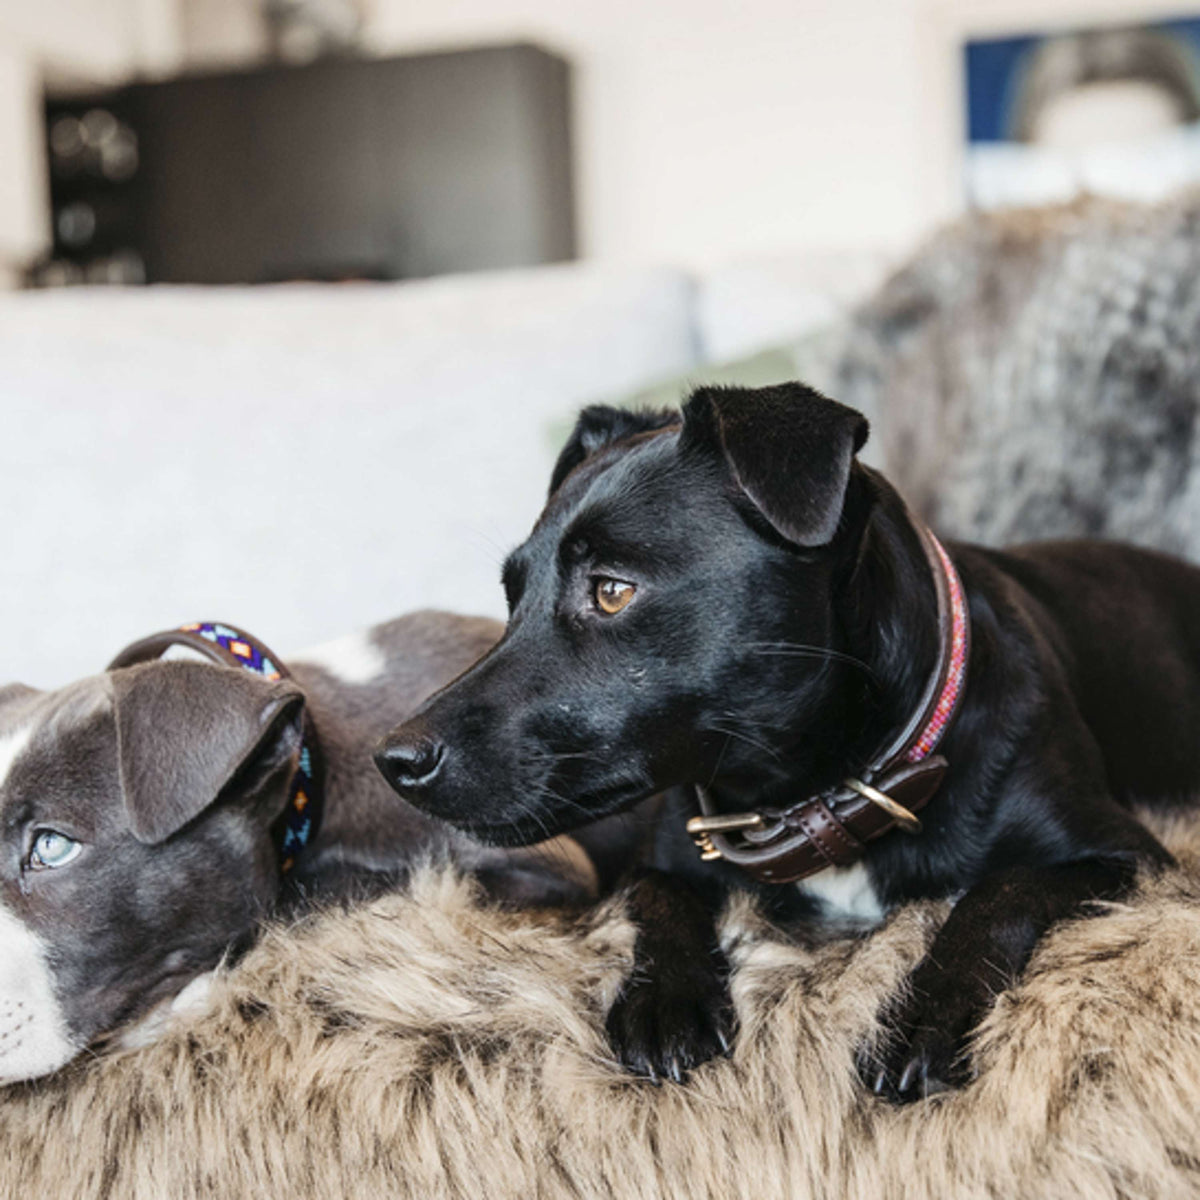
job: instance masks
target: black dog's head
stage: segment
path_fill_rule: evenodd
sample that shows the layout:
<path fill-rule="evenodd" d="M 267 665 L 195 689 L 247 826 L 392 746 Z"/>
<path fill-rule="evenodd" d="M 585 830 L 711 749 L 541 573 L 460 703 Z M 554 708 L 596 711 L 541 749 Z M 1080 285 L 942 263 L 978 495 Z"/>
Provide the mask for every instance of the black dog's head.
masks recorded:
<path fill-rule="evenodd" d="M 413 803 L 488 842 L 522 845 L 612 813 L 670 785 L 715 781 L 728 795 L 757 794 L 799 773 L 821 775 L 830 731 L 862 697 L 870 682 L 842 650 L 844 618 L 833 599 L 854 561 L 872 490 L 867 473 L 853 461 L 868 432 L 862 415 L 797 384 L 755 390 L 701 389 L 677 413 L 636 414 L 605 407 L 585 410 L 554 471 L 549 502 L 528 540 L 507 559 L 503 579 L 511 612 L 505 637 L 491 652 L 385 740 L 376 761 L 396 790 Z"/>

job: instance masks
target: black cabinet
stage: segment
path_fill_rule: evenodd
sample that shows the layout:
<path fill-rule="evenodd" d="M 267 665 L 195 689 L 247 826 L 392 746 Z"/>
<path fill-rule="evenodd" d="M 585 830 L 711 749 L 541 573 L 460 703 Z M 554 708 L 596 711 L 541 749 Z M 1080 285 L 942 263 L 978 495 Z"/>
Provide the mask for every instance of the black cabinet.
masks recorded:
<path fill-rule="evenodd" d="M 121 263 L 150 282 L 245 283 L 293 279 L 406 278 L 454 271 L 524 266 L 571 258 L 575 252 L 568 65 L 540 48 L 521 45 L 389 59 L 327 59 L 302 67 L 278 67 L 133 84 L 113 93 L 48 100 L 47 123 L 55 229 L 54 270 L 67 277 L 120 275 Z"/>

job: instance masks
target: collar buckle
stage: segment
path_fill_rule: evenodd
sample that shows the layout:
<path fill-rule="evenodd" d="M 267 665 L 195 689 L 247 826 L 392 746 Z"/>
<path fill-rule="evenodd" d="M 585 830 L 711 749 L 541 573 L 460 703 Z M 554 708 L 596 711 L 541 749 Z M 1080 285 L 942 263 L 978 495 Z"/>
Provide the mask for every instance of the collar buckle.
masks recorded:
<path fill-rule="evenodd" d="M 849 777 L 844 780 L 845 786 L 876 805 L 892 817 L 900 829 L 909 834 L 921 833 L 922 824 L 919 818 L 910 810 L 879 789 L 854 777 Z"/>
<path fill-rule="evenodd" d="M 712 841 L 711 834 L 722 834 L 760 828 L 764 823 L 761 815 L 753 812 L 744 813 L 703 815 L 694 816 L 687 821 L 686 830 L 693 839 L 700 852 L 700 858 L 704 861 L 712 861 L 722 858 L 723 854 Z"/>

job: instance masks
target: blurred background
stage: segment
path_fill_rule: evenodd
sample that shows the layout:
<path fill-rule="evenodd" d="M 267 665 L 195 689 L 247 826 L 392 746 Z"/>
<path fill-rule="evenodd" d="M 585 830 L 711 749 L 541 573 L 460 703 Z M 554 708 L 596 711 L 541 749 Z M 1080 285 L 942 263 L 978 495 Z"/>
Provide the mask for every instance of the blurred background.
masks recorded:
<path fill-rule="evenodd" d="M 51 686 L 99 669 L 124 643 L 162 626 L 214 617 L 246 626 L 284 654 L 421 605 L 502 614 L 497 563 L 537 516 L 556 447 L 581 403 L 671 401 L 702 378 L 758 383 L 801 374 L 867 410 L 876 423 L 875 452 L 948 532 L 990 538 L 1085 532 L 1131 536 L 1189 554 L 1198 546 L 1191 498 L 1197 221 L 1191 187 L 1200 174 L 1200 6 L 1132 0 L 626 0 L 443 0 L 0 0 L 0 620 L 0 678 Z"/>

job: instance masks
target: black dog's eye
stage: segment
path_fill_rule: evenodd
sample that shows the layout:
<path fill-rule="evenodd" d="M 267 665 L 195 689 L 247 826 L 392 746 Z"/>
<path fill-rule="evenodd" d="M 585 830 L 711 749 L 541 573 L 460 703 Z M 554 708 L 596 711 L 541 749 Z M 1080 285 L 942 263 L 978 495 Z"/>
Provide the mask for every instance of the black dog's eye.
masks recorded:
<path fill-rule="evenodd" d="M 593 600 L 597 608 L 606 615 L 614 615 L 620 612 L 630 603 L 636 591 L 636 586 L 632 583 L 610 577 L 599 576 L 593 579 Z"/>

